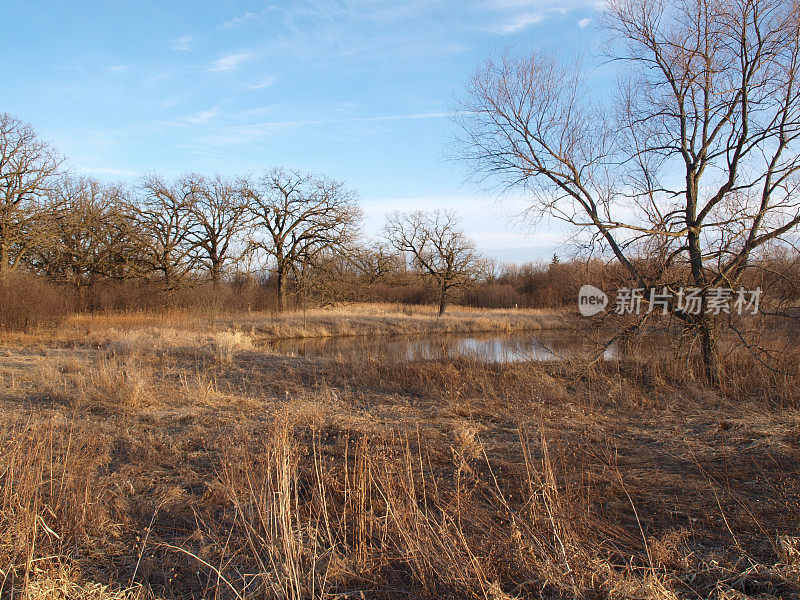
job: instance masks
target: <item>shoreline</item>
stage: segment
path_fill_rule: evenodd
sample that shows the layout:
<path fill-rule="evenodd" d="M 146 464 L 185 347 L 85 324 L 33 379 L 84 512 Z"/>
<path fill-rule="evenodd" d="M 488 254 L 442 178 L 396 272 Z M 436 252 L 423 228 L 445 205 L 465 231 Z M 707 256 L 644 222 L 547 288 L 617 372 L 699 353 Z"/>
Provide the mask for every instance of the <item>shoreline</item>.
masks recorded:
<path fill-rule="evenodd" d="M 137 333 L 160 335 L 171 332 L 172 336 L 195 338 L 224 332 L 248 337 L 256 344 L 290 340 L 371 337 L 393 338 L 430 335 L 507 333 L 575 329 L 574 315 L 564 310 L 520 309 L 478 309 L 456 306 L 440 318 L 432 307 L 376 304 L 350 304 L 331 308 L 309 310 L 305 313 L 292 311 L 281 314 L 267 313 L 240 313 L 216 314 L 212 311 L 165 310 L 73 315 L 62 323 L 36 329 L 29 332 L 0 333 L 0 345 L 8 347 L 28 343 L 102 345 L 119 336 L 128 337 Z"/>

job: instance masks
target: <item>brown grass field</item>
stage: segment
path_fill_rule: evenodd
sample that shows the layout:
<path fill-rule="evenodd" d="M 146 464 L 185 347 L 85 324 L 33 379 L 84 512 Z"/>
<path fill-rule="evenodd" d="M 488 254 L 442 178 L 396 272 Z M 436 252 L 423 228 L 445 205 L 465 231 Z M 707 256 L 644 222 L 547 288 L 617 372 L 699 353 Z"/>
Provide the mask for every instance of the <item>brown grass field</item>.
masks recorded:
<path fill-rule="evenodd" d="M 75 316 L 57 327 L 0 336 L 0 590 L 3 598 L 488 598 L 718 598 L 796 598 L 800 593 L 800 569 L 790 545 L 800 533 L 800 415 L 796 356 L 791 357 L 794 376 L 761 368 L 742 354 L 726 354 L 722 386 L 710 390 L 693 375 L 696 364 L 675 358 L 666 348 L 631 353 L 618 360 L 495 364 L 466 359 L 396 362 L 369 356 L 360 361 L 284 356 L 269 350 L 269 339 L 320 336 L 425 334 L 435 332 L 514 331 L 581 327 L 573 316 L 537 311 L 482 311 L 454 308 L 450 316 L 437 320 L 430 309 L 369 305 L 275 316 L 173 312 Z"/>

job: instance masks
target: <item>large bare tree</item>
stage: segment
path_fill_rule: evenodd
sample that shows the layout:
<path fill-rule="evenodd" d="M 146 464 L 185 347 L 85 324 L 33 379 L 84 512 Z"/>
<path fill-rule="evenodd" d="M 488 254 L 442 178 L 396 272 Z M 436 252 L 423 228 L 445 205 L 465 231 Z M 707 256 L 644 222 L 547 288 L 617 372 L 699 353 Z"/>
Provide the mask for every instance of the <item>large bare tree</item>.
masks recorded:
<path fill-rule="evenodd" d="M 436 210 L 432 212 L 419 211 L 408 213 L 395 212 L 387 217 L 384 233 L 390 244 L 399 251 L 410 255 L 412 264 L 425 275 L 436 281 L 439 294 L 439 316 L 444 315 L 450 295 L 453 289 L 468 283 L 478 275 L 483 267 L 483 262 L 473 243 L 459 227 L 459 220 L 453 212 Z"/>
<path fill-rule="evenodd" d="M 798 2 L 782 0 L 613 0 L 605 10 L 601 26 L 610 34 L 607 52 L 621 74 L 614 102 L 592 94 L 581 66 L 564 61 L 553 49 L 517 55 L 508 53 L 483 65 L 471 80 L 457 118 L 461 133 L 461 156 L 479 172 L 530 193 L 532 212 L 552 214 L 584 229 L 622 264 L 636 286 L 649 290 L 666 284 L 672 295 L 668 310 L 699 338 L 705 375 L 712 382 L 718 377 L 714 317 L 708 303 L 716 287 L 735 288 L 755 252 L 795 234 L 800 218 L 798 139 L 800 132 L 800 28 Z M 686 311 L 677 288 L 689 285 L 701 290 L 702 305 L 699 311 Z M 658 259 L 660 267 L 645 273 L 636 258 Z"/>
<path fill-rule="evenodd" d="M 358 280 L 365 284 L 386 283 L 394 283 L 405 275 L 405 263 L 404 256 L 387 243 L 383 241 L 372 241 L 364 245 L 358 245 L 352 248 L 347 254 L 347 259 L 354 270 Z"/>
<path fill-rule="evenodd" d="M 49 144 L 41 140 L 31 126 L 6 113 L 0 113 L 0 278 L 4 278 L 10 271 L 22 263 L 37 240 L 38 230 L 32 225 L 40 219 L 43 205 L 47 203 L 51 187 L 60 167 L 61 161 Z"/>
<path fill-rule="evenodd" d="M 246 190 L 249 210 L 254 228 L 252 246 L 264 252 L 273 260 L 278 289 L 279 310 L 286 308 L 287 280 L 290 275 L 298 275 L 304 272 L 318 255 L 342 250 L 357 234 L 361 212 L 356 202 L 356 195 L 340 182 L 321 176 L 277 168 L 269 171 L 258 180 L 249 184 Z"/>
<path fill-rule="evenodd" d="M 73 285 L 79 292 L 104 278 L 124 279 L 134 275 L 135 258 L 142 250 L 133 215 L 130 211 L 123 189 L 119 186 L 104 184 L 94 179 L 83 177 L 63 177 L 51 192 L 51 206 L 37 222 L 39 240 L 34 246 L 28 260 L 37 270 L 53 280 Z"/>
<path fill-rule="evenodd" d="M 169 182 L 159 175 L 149 174 L 143 178 L 138 189 L 138 197 L 135 207 L 137 223 L 141 236 L 144 250 L 136 259 L 143 274 L 153 273 L 159 275 L 166 290 L 171 290 L 179 286 L 184 278 L 195 266 L 195 255 L 196 241 L 193 236 L 192 227 L 193 206 L 196 190 L 194 183 L 190 178 L 181 178 L 173 182 Z"/>
<path fill-rule="evenodd" d="M 206 270 L 216 289 L 228 264 L 236 261 L 244 248 L 237 247 L 250 222 L 244 183 L 240 181 L 231 181 L 218 175 L 212 178 L 208 178 L 201 175 L 189 175 L 184 177 L 185 185 L 192 190 L 192 200 L 190 204 L 190 228 L 199 266 Z"/>

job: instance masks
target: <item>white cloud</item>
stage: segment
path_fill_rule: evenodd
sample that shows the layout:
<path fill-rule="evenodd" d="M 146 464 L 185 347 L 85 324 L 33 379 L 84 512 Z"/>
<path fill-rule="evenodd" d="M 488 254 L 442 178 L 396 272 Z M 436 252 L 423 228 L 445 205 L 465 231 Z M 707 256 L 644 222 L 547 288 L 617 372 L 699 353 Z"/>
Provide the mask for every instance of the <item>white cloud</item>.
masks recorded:
<path fill-rule="evenodd" d="M 205 122 L 217 116 L 220 112 L 219 107 L 215 107 L 205 111 L 199 111 L 190 116 L 185 118 L 186 121 L 190 123 L 197 124 Z"/>
<path fill-rule="evenodd" d="M 491 32 L 506 35 L 516 33 L 539 23 L 553 15 L 565 15 L 575 11 L 584 11 L 588 9 L 600 10 L 604 4 L 602 0 L 484 0 L 482 4 L 483 10 L 492 15 L 484 29 Z M 592 19 L 585 18 L 578 22 L 581 28 L 586 27 Z"/>
<path fill-rule="evenodd" d="M 426 113 L 415 113 L 396 115 L 373 116 L 361 117 L 350 117 L 321 120 L 317 119 L 301 120 L 293 120 L 268 122 L 231 126 L 227 129 L 245 129 L 250 130 L 258 128 L 269 128 L 283 126 L 314 125 L 325 123 L 377 122 L 382 121 L 407 120 L 438 118 L 450 117 L 452 113 L 444 112 L 428 112 Z"/>
<path fill-rule="evenodd" d="M 248 144 L 291 130 L 309 127 L 321 127 L 346 124 L 361 124 L 411 120 L 444 118 L 449 117 L 451 113 L 441 112 L 429 112 L 379 116 L 348 117 L 321 119 L 280 120 L 219 127 L 206 132 L 197 142 L 210 146 L 226 146 Z M 194 118 L 199 118 L 202 113 L 198 113 Z"/>
<path fill-rule="evenodd" d="M 139 177 L 141 173 L 133 170 L 113 167 L 102 167 L 98 166 L 94 163 L 80 164 L 80 171 L 100 176 L 104 176 L 130 178 Z"/>
<path fill-rule="evenodd" d="M 490 27 L 491 31 L 505 35 L 520 31 L 532 25 L 537 24 L 543 20 L 544 16 L 540 13 L 531 13 L 517 16 L 505 22 Z"/>
<path fill-rule="evenodd" d="M 400 115 L 394 115 L 359 117 L 351 117 L 328 119 L 323 120 L 315 119 L 276 121 L 230 126 L 223 129 L 234 131 L 241 131 L 250 136 L 270 132 L 275 129 L 290 127 L 313 126 L 326 124 L 393 121 L 441 118 L 449 117 L 452 113 L 442 112 L 431 112 L 429 113 L 415 113 Z"/>
<path fill-rule="evenodd" d="M 275 9 L 275 7 L 268 7 L 270 8 L 257 12 L 249 11 L 243 15 L 227 20 L 218 27 L 224 29 L 232 29 L 242 27 L 246 25 L 260 20 L 270 11 Z"/>
<path fill-rule="evenodd" d="M 250 85 L 248 89 L 260 89 L 271 86 L 276 82 L 276 78 L 274 76 L 270 76 L 263 79 L 258 83 Z"/>
<path fill-rule="evenodd" d="M 604 0 L 486 0 L 483 4 L 488 10 L 531 10 L 548 11 L 552 10 L 567 11 L 582 8 L 600 8 L 605 4 Z"/>
<path fill-rule="evenodd" d="M 224 56 L 211 63 L 208 70 L 226 72 L 233 71 L 243 63 L 253 58 L 254 54 L 246 52 L 242 52 L 240 53 L 235 53 Z"/>
<path fill-rule="evenodd" d="M 189 35 L 185 35 L 172 40 L 170 47 L 172 50 L 181 51 L 191 51 L 192 49 L 193 36 Z"/>
<path fill-rule="evenodd" d="M 161 72 L 156 72 L 149 75 L 144 78 L 143 81 L 146 85 L 152 85 L 171 78 L 173 76 L 171 72 L 163 71 Z"/>
<path fill-rule="evenodd" d="M 429 196 L 407 197 L 365 197 L 361 204 L 365 214 L 364 231 L 369 236 L 378 236 L 387 214 L 396 211 L 432 210 L 433 207 L 454 210 L 461 220 L 461 226 L 466 232 L 488 256 L 497 260 L 518 262 L 528 260 L 549 259 L 556 250 L 562 255 L 571 232 L 553 218 L 547 218 L 534 229 L 530 223 L 520 219 L 518 215 L 528 204 L 529 200 L 521 196 L 505 196 L 500 199 L 493 194 L 463 192 L 457 195 L 438 194 Z"/>
<path fill-rule="evenodd" d="M 416 113 L 401 115 L 375 116 L 376 117 L 357 117 L 350 119 L 344 119 L 343 122 L 347 122 L 351 121 L 356 122 L 376 122 L 383 121 L 406 120 L 410 120 L 436 118 L 443 118 L 451 116 L 451 113 L 443 112 L 430 112 L 428 113 Z"/>

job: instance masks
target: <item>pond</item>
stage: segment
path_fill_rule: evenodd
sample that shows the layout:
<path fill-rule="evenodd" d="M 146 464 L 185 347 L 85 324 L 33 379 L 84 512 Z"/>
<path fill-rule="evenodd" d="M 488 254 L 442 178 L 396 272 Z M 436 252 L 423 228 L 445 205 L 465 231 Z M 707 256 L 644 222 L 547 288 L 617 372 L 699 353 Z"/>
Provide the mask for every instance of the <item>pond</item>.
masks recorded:
<path fill-rule="evenodd" d="M 270 341 L 268 347 L 277 353 L 294 356 L 338 358 L 349 361 L 355 361 L 373 358 L 401 361 L 465 358 L 487 362 L 549 361 L 558 360 L 586 352 L 589 348 L 586 337 L 560 330 L 550 331 L 475 334 L 438 334 L 390 337 L 370 336 L 291 339 Z M 615 359 L 616 348 L 608 347 L 603 355 L 605 359 Z"/>

